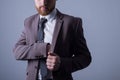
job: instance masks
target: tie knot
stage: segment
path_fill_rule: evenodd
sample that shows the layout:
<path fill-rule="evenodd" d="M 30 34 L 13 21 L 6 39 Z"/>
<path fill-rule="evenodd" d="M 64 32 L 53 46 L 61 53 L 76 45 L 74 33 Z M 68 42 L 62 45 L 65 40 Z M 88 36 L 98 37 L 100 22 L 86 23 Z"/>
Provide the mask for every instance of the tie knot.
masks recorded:
<path fill-rule="evenodd" d="M 47 19 L 45 18 L 41 18 L 40 21 L 41 24 L 43 24 L 47 22 Z"/>

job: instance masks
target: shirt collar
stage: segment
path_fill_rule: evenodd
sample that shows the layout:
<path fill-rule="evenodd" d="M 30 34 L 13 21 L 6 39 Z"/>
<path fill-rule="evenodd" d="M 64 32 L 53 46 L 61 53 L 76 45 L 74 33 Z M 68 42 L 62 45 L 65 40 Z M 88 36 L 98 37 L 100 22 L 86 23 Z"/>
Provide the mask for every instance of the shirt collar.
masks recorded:
<path fill-rule="evenodd" d="M 55 19 L 57 11 L 55 8 L 51 13 L 45 16 L 40 15 L 40 19 L 43 18 L 45 18 L 49 21 L 51 21 Z"/>

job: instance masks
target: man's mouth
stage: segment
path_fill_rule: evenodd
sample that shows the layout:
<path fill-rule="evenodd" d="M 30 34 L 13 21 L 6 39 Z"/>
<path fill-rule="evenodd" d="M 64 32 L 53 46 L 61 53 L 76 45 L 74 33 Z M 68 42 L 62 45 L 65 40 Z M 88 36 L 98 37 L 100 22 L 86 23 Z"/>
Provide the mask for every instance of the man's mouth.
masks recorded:
<path fill-rule="evenodd" d="M 41 9 L 43 11 L 45 11 L 49 9 L 45 6 L 42 6 Z"/>

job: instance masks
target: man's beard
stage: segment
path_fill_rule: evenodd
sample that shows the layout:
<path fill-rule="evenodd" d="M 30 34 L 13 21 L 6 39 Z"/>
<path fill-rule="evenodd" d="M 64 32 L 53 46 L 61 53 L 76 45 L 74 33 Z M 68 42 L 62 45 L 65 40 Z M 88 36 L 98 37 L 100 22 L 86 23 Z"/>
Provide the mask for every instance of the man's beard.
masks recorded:
<path fill-rule="evenodd" d="M 42 6 L 38 8 L 36 6 L 36 8 L 39 14 L 44 16 L 49 14 L 50 13 L 51 13 L 54 8 L 55 7 L 52 8 L 46 7 L 46 9 L 45 11 L 42 11 L 41 8 L 46 6 Z"/>

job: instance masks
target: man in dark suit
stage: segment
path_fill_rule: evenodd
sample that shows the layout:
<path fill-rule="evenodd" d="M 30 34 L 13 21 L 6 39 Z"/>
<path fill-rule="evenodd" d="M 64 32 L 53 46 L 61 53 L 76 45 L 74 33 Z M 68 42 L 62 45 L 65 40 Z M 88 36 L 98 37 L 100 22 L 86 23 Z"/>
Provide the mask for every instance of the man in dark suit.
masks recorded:
<path fill-rule="evenodd" d="M 39 62 L 43 57 L 46 61 L 46 68 L 52 72 L 52 80 L 73 80 L 71 73 L 75 71 L 80 70 L 86 67 L 90 64 L 91 60 L 91 56 L 89 51 L 87 47 L 86 41 L 84 37 L 82 25 L 82 20 L 79 18 L 78 18 L 64 14 L 60 12 L 55 8 L 56 0 L 34 0 L 35 2 L 36 8 L 38 12 L 39 13 L 32 16 L 31 16 L 25 20 L 24 24 L 25 28 L 21 35 L 21 36 L 17 43 L 16 43 L 14 48 L 13 51 L 17 60 L 23 60 L 28 61 L 28 63 L 26 75 L 27 75 L 26 80 L 38 80 L 40 75 L 39 76 L 40 64 Z M 44 35 L 44 40 L 42 43 L 38 41 L 38 25 L 40 20 L 41 22 L 41 18 L 46 18 L 47 20 L 46 24 L 45 22 Z"/>

